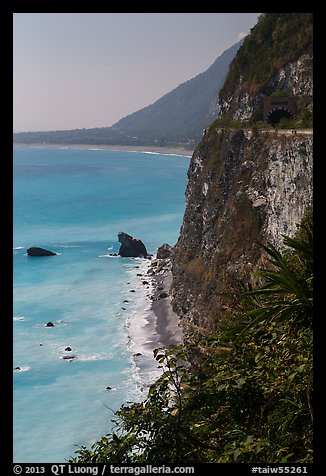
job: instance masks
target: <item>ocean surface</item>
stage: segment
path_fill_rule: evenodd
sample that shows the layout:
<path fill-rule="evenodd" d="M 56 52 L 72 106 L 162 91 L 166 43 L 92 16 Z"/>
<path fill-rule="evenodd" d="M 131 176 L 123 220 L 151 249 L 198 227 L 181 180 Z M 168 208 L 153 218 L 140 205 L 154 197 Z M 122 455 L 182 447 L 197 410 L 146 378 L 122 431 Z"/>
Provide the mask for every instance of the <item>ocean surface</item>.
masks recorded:
<path fill-rule="evenodd" d="M 185 207 L 184 196 L 190 157 L 133 152 L 79 149 L 14 148 L 14 313 L 13 319 L 14 335 L 13 377 L 14 381 L 14 462 L 44 462 L 65 463 L 81 445 L 89 446 L 112 429 L 113 412 L 123 403 L 142 400 L 148 384 L 158 371 L 155 362 L 143 346 L 150 337 L 146 329 L 147 317 L 150 310 L 150 286 L 143 286 L 141 274 L 145 274 L 149 264 L 148 260 L 116 257 L 111 257 L 109 253 L 117 253 L 120 245 L 117 240 L 117 234 L 122 231 L 142 240 L 151 254 L 164 242 L 174 245 L 177 240 Z M 58 256 L 35 258 L 26 256 L 26 250 L 33 245 L 57 252 Z M 75 355 L 74 360 L 63 359 L 69 355 Z M 46 327 L 47 322 L 52 322 L 54 327 Z M 142 373 L 137 360 L 141 359 Z"/>

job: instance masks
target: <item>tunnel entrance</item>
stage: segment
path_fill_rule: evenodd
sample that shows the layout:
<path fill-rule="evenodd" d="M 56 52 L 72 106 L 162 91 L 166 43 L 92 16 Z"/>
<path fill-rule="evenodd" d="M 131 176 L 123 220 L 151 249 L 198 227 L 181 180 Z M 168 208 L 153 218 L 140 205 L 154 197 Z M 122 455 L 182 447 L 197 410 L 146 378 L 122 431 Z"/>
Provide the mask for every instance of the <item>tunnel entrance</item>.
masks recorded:
<path fill-rule="evenodd" d="M 270 96 L 264 98 L 264 120 L 268 122 L 273 126 L 276 126 L 282 118 L 290 118 L 294 116 L 298 111 L 296 102 L 296 98 L 292 96 L 288 97 L 276 97 Z"/>
<path fill-rule="evenodd" d="M 275 109 L 270 111 L 267 116 L 267 120 L 272 126 L 276 126 L 280 121 L 283 118 L 288 118 L 286 119 L 293 117 L 293 116 L 289 110 L 282 108 L 280 109 Z"/>

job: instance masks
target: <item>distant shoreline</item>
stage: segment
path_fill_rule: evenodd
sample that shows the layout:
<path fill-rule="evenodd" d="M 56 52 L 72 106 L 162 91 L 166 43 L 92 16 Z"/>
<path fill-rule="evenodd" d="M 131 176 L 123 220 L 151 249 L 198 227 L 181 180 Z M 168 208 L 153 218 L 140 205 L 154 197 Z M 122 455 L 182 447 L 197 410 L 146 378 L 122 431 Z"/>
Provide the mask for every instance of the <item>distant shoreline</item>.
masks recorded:
<path fill-rule="evenodd" d="M 155 154 L 170 155 L 177 155 L 191 157 L 194 151 L 181 147 L 177 147 L 169 146 L 165 147 L 147 146 L 131 146 L 115 145 L 91 144 L 46 144 L 42 143 L 28 144 L 21 144 L 13 143 L 14 148 L 51 148 L 66 149 L 99 150 L 126 151 L 129 152 L 142 152 Z"/>

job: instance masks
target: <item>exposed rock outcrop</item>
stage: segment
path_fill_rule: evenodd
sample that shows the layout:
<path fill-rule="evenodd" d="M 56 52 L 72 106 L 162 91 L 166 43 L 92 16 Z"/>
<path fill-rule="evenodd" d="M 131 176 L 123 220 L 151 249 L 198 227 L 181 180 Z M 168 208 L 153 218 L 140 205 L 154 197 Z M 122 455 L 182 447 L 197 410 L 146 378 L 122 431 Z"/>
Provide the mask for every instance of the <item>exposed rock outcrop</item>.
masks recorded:
<path fill-rule="evenodd" d="M 263 13 L 258 22 L 246 38 L 230 66 L 226 80 L 219 94 L 219 117 L 227 117 L 234 120 L 263 119 L 261 115 L 264 97 L 269 96 L 277 91 L 295 97 L 299 112 L 312 111 L 313 101 L 313 22 L 311 13 Z"/>
<path fill-rule="evenodd" d="M 186 194 L 186 208 L 180 236 L 175 250 L 173 262 L 173 309 L 187 321 L 211 329 L 217 328 L 227 314 L 229 308 L 234 306 L 234 298 L 240 290 L 235 287 L 239 281 L 256 283 L 253 271 L 262 263 L 262 243 L 270 242 L 279 247 L 283 244 L 282 234 L 293 236 L 306 211 L 312 204 L 312 171 L 313 163 L 312 150 L 313 140 L 311 135 L 281 135 L 275 132 L 251 131 L 211 129 L 207 134 L 192 158 L 188 174 L 189 179 Z"/>
<path fill-rule="evenodd" d="M 42 248 L 36 247 L 29 247 L 31 248 L 27 249 L 27 255 L 30 256 L 35 257 L 50 256 L 54 256 L 58 254 L 56 253 Z"/>
<path fill-rule="evenodd" d="M 305 213 L 312 205 L 313 130 L 283 131 L 260 129 L 243 124 L 242 130 L 240 121 L 250 120 L 254 123 L 262 119 L 264 97 L 274 94 L 295 96 L 299 112 L 304 118 L 312 109 L 312 13 L 267 13 L 261 15 L 257 24 L 246 38 L 230 66 L 228 75 L 219 95 L 219 119 L 206 130 L 202 140 L 193 155 L 188 172 L 188 182 L 186 194 L 186 207 L 181 232 L 173 254 L 173 276 L 172 296 L 174 309 L 186 323 L 194 324 L 214 331 L 230 318 L 234 319 L 241 290 L 239 282 L 256 284 L 257 278 L 254 273 L 261 265 L 266 265 L 262 245 L 270 242 L 279 248 L 283 245 L 283 235 L 293 236 Z"/>
<path fill-rule="evenodd" d="M 172 253 L 174 248 L 173 247 L 166 243 L 165 243 L 159 247 L 157 251 L 157 259 L 164 259 L 171 258 Z"/>
<path fill-rule="evenodd" d="M 147 250 L 145 246 L 141 240 L 134 238 L 126 233 L 120 232 L 118 235 L 118 240 L 121 244 L 118 254 L 123 257 L 141 257 L 146 258 L 148 255 Z"/>

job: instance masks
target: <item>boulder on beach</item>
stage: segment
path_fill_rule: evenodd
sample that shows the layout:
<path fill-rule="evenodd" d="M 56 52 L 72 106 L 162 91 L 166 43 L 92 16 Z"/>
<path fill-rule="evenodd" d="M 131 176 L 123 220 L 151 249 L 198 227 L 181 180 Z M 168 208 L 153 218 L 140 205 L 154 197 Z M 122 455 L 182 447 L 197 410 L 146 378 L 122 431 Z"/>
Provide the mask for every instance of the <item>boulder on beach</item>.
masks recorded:
<path fill-rule="evenodd" d="M 165 243 L 157 249 L 157 258 L 160 259 L 165 259 L 170 258 L 172 253 L 174 249 L 173 247 L 166 243 Z"/>
<path fill-rule="evenodd" d="M 31 247 L 27 249 L 27 255 L 29 256 L 36 257 L 49 256 L 53 256 L 58 254 L 42 248 L 36 247 Z"/>
<path fill-rule="evenodd" d="M 121 244 L 118 254 L 123 257 L 141 257 L 146 258 L 148 255 L 147 250 L 145 246 L 141 240 L 134 238 L 126 233 L 120 232 L 118 235 L 118 240 Z"/>

